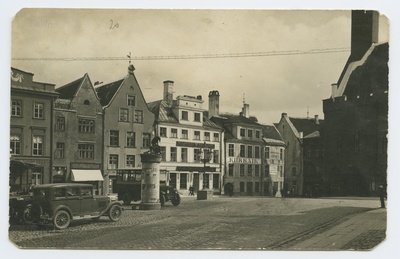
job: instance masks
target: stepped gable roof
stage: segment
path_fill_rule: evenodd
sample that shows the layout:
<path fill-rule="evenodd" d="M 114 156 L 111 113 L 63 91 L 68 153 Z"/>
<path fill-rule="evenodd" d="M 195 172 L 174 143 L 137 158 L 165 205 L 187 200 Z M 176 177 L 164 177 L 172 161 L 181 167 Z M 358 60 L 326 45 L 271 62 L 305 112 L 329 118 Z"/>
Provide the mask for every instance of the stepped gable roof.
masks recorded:
<path fill-rule="evenodd" d="M 122 84 L 125 78 L 106 84 L 96 88 L 95 89 L 100 99 L 100 102 L 103 107 L 108 105 L 113 98 L 116 93 Z"/>
<path fill-rule="evenodd" d="M 306 136 L 316 131 L 319 131 L 321 128 L 323 124 L 323 120 L 319 119 L 319 124 L 316 124 L 314 118 L 295 118 L 289 117 L 290 120 L 298 132 L 303 132 L 303 136 Z"/>
<path fill-rule="evenodd" d="M 60 93 L 59 98 L 62 99 L 68 99 L 70 100 L 74 98 L 85 77 L 87 74 L 84 75 L 84 76 L 74 81 L 55 89 L 56 92 Z"/>

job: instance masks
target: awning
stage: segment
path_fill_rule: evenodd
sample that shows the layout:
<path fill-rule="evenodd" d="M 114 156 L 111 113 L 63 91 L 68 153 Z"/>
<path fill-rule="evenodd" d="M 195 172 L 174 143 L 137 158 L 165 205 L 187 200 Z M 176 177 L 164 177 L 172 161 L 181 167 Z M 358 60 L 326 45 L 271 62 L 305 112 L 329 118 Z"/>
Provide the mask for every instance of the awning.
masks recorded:
<path fill-rule="evenodd" d="M 104 181 L 100 170 L 88 170 L 76 169 L 72 169 L 72 175 L 71 180 L 76 182 L 89 181 Z"/>

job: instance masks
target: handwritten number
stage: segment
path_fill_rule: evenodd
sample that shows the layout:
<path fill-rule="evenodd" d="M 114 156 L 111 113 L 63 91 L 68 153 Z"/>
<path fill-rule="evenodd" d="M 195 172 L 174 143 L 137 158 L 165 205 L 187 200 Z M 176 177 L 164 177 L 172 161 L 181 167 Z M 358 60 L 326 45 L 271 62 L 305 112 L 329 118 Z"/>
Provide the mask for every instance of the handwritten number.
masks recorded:
<path fill-rule="evenodd" d="M 119 27 L 119 23 L 115 23 L 114 25 L 114 22 L 111 18 L 110 20 L 110 25 L 109 29 L 111 30 Z"/>

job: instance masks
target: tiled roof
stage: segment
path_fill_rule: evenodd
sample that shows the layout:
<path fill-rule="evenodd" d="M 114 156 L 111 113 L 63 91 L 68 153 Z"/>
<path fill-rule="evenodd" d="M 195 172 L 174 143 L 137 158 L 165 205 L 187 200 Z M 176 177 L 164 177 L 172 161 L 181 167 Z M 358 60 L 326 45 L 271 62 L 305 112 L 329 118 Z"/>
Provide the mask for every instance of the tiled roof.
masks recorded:
<path fill-rule="evenodd" d="M 42 89 L 36 88 L 24 86 L 13 85 L 12 84 L 11 89 L 18 90 L 28 91 L 40 93 L 45 94 L 56 95 L 57 97 L 58 93 L 59 92 L 53 91 Z"/>
<path fill-rule="evenodd" d="M 84 75 L 84 76 L 74 81 L 55 89 L 56 92 L 60 93 L 59 98 L 64 99 L 72 99 L 75 95 L 86 75 Z"/>
<path fill-rule="evenodd" d="M 320 130 L 323 124 L 323 120 L 319 119 L 319 124 L 316 124 L 314 118 L 295 118 L 289 117 L 290 120 L 298 132 L 303 132 L 303 136 L 306 136 L 313 132 L 318 131 Z"/>
<path fill-rule="evenodd" d="M 283 141 L 283 139 L 281 135 L 274 125 L 263 125 L 263 131 L 262 129 L 263 138 L 279 141 Z"/>
<path fill-rule="evenodd" d="M 108 105 L 121 85 L 124 80 L 124 77 L 123 79 L 107 84 L 101 86 L 96 88 L 95 89 L 100 99 L 100 102 L 103 107 Z"/>
<path fill-rule="evenodd" d="M 162 122 L 175 123 L 179 123 L 178 119 L 175 116 L 170 106 L 169 108 L 166 102 L 162 100 L 158 100 L 158 101 L 151 102 L 147 104 L 149 109 L 155 116 L 157 121 Z M 203 127 L 216 128 L 222 128 L 209 119 L 203 114 Z"/>
<path fill-rule="evenodd" d="M 220 114 L 220 117 L 226 118 L 228 120 L 224 123 L 234 123 L 251 125 L 258 126 L 262 126 L 257 122 L 257 118 L 256 117 L 252 117 L 246 118 L 247 117 L 240 115 L 236 115 L 227 113 L 225 114 Z"/>
<path fill-rule="evenodd" d="M 315 131 L 303 137 L 308 139 L 311 138 L 316 138 L 320 137 L 320 132 L 319 131 Z"/>

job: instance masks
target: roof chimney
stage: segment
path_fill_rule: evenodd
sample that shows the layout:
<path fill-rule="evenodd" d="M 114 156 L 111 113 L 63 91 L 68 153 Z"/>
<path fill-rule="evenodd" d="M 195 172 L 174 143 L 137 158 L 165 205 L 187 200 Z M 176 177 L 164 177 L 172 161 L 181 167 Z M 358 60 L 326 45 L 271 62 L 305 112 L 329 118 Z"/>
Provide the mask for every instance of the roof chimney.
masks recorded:
<path fill-rule="evenodd" d="M 164 86 L 163 99 L 167 104 L 169 106 L 173 105 L 172 104 L 173 98 L 173 91 L 174 81 L 168 80 L 163 82 Z"/>
<path fill-rule="evenodd" d="M 135 68 L 131 63 L 128 67 L 128 72 L 129 74 L 133 74 L 135 69 Z"/>
<path fill-rule="evenodd" d="M 351 57 L 352 61 L 360 60 L 367 50 L 371 47 L 372 43 L 377 43 L 379 34 L 378 30 L 379 24 L 379 13 L 376 11 L 356 10 L 352 10 L 351 40 Z"/>
<path fill-rule="evenodd" d="M 219 114 L 219 96 L 220 96 L 218 91 L 216 90 L 212 90 L 214 91 L 210 91 L 208 96 L 209 98 L 209 118 L 213 117 L 214 116 L 218 116 Z"/>
<path fill-rule="evenodd" d="M 247 118 L 249 118 L 249 104 L 244 103 L 242 110 L 242 115 Z"/>
<path fill-rule="evenodd" d="M 319 116 L 317 115 L 314 116 L 315 122 L 315 124 L 319 124 Z"/>

